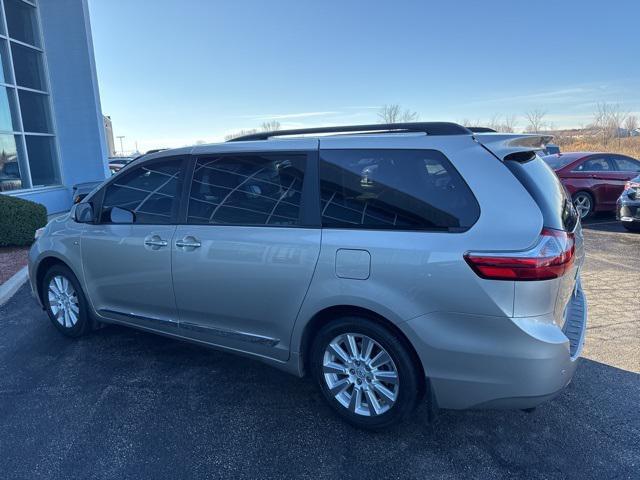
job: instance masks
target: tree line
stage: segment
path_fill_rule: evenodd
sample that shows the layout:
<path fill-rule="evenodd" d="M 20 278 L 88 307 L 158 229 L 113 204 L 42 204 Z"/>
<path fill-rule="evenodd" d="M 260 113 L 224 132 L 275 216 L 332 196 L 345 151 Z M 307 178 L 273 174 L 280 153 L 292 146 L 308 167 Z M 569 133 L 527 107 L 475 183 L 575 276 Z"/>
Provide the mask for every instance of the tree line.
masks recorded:
<path fill-rule="evenodd" d="M 603 102 L 599 102 L 594 109 L 592 122 L 580 129 L 590 135 L 596 136 L 606 145 L 611 139 L 623 136 L 632 136 L 640 127 L 640 122 L 637 116 L 619 105 Z M 463 119 L 457 122 L 467 127 L 487 127 L 501 133 L 512 133 L 517 131 L 521 120 L 524 120 L 522 131 L 528 133 L 536 133 L 547 132 L 556 130 L 553 124 L 548 120 L 547 111 L 542 109 L 533 109 L 526 112 L 520 117 L 513 115 L 503 115 L 495 114 L 486 122 L 478 120 Z M 420 121 L 419 113 L 398 104 L 385 104 L 378 109 L 377 116 L 378 122 L 382 124 L 388 124 L 414 122 Z M 275 120 L 267 122 L 263 122 L 259 128 L 245 129 L 226 135 L 224 140 L 229 140 L 244 135 L 281 130 L 281 123 Z"/>

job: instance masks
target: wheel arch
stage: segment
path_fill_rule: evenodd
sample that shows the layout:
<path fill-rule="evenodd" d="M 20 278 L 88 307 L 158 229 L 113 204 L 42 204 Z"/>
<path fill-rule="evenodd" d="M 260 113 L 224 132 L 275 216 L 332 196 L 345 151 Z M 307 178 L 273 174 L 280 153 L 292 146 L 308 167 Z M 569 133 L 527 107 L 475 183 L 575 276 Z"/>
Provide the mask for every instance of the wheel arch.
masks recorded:
<path fill-rule="evenodd" d="M 40 260 L 36 268 L 35 277 L 35 285 L 38 297 L 44 309 L 44 301 L 42 287 L 42 283 L 47 271 L 55 265 L 61 265 L 67 268 L 78 278 L 79 278 L 77 274 L 69 263 L 59 257 L 51 255 L 45 257 Z"/>
<path fill-rule="evenodd" d="M 309 372 L 309 366 L 308 364 L 313 340 L 322 327 L 322 326 L 335 319 L 350 316 L 363 317 L 376 322 L 382 325 L 393 333 L 400 339 L 407 349 L 413 361 L 419 369 L 422 389 L 426 388 L 426 378 L 424 368 L 415 348 L 408 338 L 400 328 L 390 320 L 376 312 L 363 307 L 352 305 L 335 305 L 325 308 L 317 312 L 307 323 L 303 331 L 300 347 L 302 373 L 305 375 Z"/>

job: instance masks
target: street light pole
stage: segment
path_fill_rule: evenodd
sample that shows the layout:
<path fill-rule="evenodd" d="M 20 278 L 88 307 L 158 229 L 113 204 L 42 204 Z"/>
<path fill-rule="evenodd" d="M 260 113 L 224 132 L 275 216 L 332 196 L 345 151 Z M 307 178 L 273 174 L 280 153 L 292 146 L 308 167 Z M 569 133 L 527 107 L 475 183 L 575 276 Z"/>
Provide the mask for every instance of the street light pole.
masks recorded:
<path fill-rule="evenodd" d="M 124 136 L 117 136 L 116 139 L 117 137 L 120 141 L 121 149 L 121 156 L 124 156 L 123 143 L 123 139 L 126 137 Z"/>

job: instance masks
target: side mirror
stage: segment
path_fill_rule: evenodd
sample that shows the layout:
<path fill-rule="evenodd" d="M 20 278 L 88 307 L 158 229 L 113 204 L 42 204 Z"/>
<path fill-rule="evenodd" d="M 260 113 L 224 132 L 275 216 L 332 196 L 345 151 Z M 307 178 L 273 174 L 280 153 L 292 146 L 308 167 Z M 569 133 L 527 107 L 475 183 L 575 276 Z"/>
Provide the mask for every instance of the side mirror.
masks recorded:
<path fill-rule="evenodd" d="M 74 220 L 79 223 L 89 223 L 93 222 L 94 218 L 94 214 L 92 206 L 90 203 L 79 203 L 75 206 L 74 215 Z"/>
<path fill-rule="evenodd" d="M 131 211 L 117 207 L 112 207 L 110 214 L 110 219 L 112 223 L 117 224 L 133 224 L 135 220 L 135 214 Z"/>

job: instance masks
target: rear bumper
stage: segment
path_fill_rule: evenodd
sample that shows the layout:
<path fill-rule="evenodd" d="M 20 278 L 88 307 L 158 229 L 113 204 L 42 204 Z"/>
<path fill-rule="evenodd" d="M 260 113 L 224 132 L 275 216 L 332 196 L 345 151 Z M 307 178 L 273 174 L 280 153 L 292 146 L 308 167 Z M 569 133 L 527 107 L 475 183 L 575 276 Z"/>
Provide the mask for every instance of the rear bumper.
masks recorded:
<path fill-rule="evenodd" d="M 435 313 L 413 319 L 400 326 L 413 342 L 431 385 L 432 393 L 439 407 L 455 409 L 480 408 L 530 408 L 554 397 L 568 385 L 575 371 L 584 342 L 587 313 L 586 301 L 582 289 L 578 287 L 567 309 L 563 328 L 553 323 L 553 314 L 537 317 L 514 318 Z"/>

